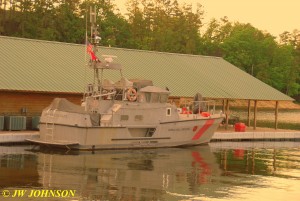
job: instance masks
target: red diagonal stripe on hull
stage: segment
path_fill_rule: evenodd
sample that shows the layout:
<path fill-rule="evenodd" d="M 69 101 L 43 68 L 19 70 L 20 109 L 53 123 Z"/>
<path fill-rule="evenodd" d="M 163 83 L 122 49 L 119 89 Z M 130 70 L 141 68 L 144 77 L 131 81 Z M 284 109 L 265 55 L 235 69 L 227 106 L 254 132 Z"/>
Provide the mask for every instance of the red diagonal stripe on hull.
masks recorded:
<path fill-rule="evenodd" d="M 208 128 L 212 126 L 214 122 L 214 119 L 210 119 L 206 121 L 202 128 L 200 128 L 198 132 L 193 136 L 192 140 L 198 140 Z"/>

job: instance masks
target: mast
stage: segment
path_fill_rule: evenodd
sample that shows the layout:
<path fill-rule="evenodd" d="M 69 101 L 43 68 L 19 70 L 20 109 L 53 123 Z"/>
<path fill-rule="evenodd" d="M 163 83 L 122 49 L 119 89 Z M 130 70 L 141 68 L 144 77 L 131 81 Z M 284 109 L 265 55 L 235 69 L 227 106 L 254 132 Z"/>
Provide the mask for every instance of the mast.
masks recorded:
<path fill-rule="evenodd" d="M 127 86 L 128 81 L 126 82 L 123 81 L 122 67 L 120 64 L 113 62 L 113 58 L 117 57 L 113 55 L 101 55 L 105 58 L 100 61 L 96 55 L 97 51 L 97 46 L 102 38 L 99 35 L 97 22 L 96 21 L 96 6 L 90 6 L 90 35 L 89 39 L 86 33 L 86 37 L 87 51 L 90 55 L 89 66 L 93 72 L 93 83 L 88 85 L 85 93 L 83 99 L 83 104 L 86 111 L 97 112 L 101 111 L 101 100 L 115 100 L 116 96 L 120 94 L 120 90 L 116 88 L 113 82 L 108 82 L 111 80 L 104 80 L 104 70 L 119 70 L 121 75 L 120 85 L 121 85 L 120 89 L 122 89 L 122 95 L 121 101 L 125 96 L 124 94 L 128 87 Z"/>
<path fill-rule="evenodd" d="M 96 102 L 100 102 L 98 101 L 101 100 L 102 92 L 102 70 L 101 73 L 101 80 L 100 77 L 99 68 L 96 66 L 99 65 L 100 61 L 96 55 L 97 51 L 97 46 L 102 38 L 99 37 L 99 33 L 97 29 L 98 27 L 96 24 L 96 7 L 94 6 L 90 6 L 90 28 L 91 26 L 90 33 L 90 37 L 88 37 L 86 32 L 86 51 L 89 53 L 90 57 L 88 65 L 93 71 L 93 82 L 92 84 L 88 84 L 84 94 L 83 97 L 82 106 L 84 106 L 86 111 L 94 112 L 97 113 L 97 111 Z M 87 20 L 86 22 L 86 31 L 87 29 Z"/>
<path fill-rule="evenodd" d="M 90 17 L 91 29 L 91 33 L 90 40 L 93 46 L 93 51 L 95 55 L 97 51 L 97 43 L 98 45 L 101 38 L 98 36 L 99 33 L 97 29 L 98 28 L 96 24 L 96 7 L 94 6 L 90 6 Z M 98 61 L 96 60 L 97 61 L 92 61 L 92 63 L 91 64 L 94 71 L 94 83 L 93 83 L 95 91 L 101 94 L 102 88 L 101 84 L 102 82 L 102 77 L 103 71 L 101 68 L 101 78 L 100 80 L 99 70 L 96 65 Z"/>

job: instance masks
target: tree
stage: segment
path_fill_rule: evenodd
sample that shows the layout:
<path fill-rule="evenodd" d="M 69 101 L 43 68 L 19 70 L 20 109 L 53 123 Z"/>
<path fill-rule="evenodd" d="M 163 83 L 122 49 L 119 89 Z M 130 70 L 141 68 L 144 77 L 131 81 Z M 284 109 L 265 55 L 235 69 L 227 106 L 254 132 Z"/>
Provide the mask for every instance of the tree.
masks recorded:
<path fill-rule="evenodd" d="M 131 40 L 132 47 L 138 49 L 148 49 L 147 47 L 145 48 L 146 44 L 144 40 L 145 39 L 146 31 L 146 26 L 144 22 L 144 18 L 143 13 L 140 7 L 141 7 L 141 5 L 139 0 L 129 0 L 127 3 L 127 9 L 128 13 L 127 13 L 130 32 L 132 37 Z"/>
<path fill-rule="evenodd" d="M 202 37 L 202 43 L 201 48 L 200 50 L 201 54 L 213 56 L 217 56 L 222 57 L 223 55 L 223 51 L 221 46 L 225 39 L 229 37 L 232 31 L 233 27 L 232 23 L 230 22 L 229 21 L 227 17 L 226 16 L 218 20 L 214 18 L 210 21 L 207 28 Z"/>
<path fill-rule="evenodd" d="M 81 43 L 84 35 L 84 23 L 83 19 L 79 17 L 79 9 L 78 11 L 79 4 L 79 0 L 73 1 L 75 0 L 68 0 L 70 1 L 65 0 L 67 1 L 62 1 L 58 6 L 55 11 L 55 25 L 57 33 L 57 40 L 59 41 L 73 43 Z"/>
<path fill-rule="evenodd" d="M 244 70 L 248 73 L 256 76 L 261 69 L 269 66 L 272 60 L 272 55 L 277 44 L 276 43 L 274 37 L 267 33 L 263 33 L 263 32 L 255 28 L 249 24 L 244 24 L 236 23 L 233 27 L 231 32 L 229 36 L 225 39 L 221 46 L 224 54 L 223 56 L 226 60 L 240 68 Z"/>
<path fill-rule="evenodd" d="M 201 18 L 202 20 L 203 13 L 201 5 L 198 5 L 196 12 L 193 12 L 191 5 L 184 5 L 181 7 L 176 0 L 171 1 L 165 0 L 144 0 L 142 1 L 130 0 L 127 5 L 129 22 L 131 29 L 133 39 L 136 43 L 136 47 L 139 49 L 144 49 L 168 52 L 189 53 L 197 54 L 200 39 L 199 30 L 202 24 Z"/>
<path fill-rule="evenodd" d="M 285 82 L 286 84 L 284 88 L 284 92 L 287 94 L 292 95 L 296 95 L 300 93 L 300 31 L 296 29 L 291 33 L 286 31 L 281 34 L 280 33 L 280 37 L 281 49 L 286 51 L 281 52 L 279 55 L 281 58 L 281 60 L 287 62 L 283 65 L 281 65 L 281 69 L 285 69 L 284 71 L 286 76 L 285 77 Z"/>

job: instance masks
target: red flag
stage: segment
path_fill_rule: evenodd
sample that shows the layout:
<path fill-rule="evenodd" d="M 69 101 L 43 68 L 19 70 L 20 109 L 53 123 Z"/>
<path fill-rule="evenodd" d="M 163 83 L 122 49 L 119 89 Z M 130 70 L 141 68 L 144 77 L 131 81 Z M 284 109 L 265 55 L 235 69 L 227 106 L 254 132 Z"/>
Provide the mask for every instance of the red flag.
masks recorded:
<path fill-rule="evenodd" d="M 93 52 L 93 47 L 88 41 L 87 43 L 87 51 L 88 53 Z"/>
<path fill-rule="evenodd" d="M 90 55 L 92 61 L 100 61 L 96 55 L 95 54 L 93 50 L 93 48 L 92 43 L 91 45 L 88 41 L 87 43 L 87 51 Z"/>

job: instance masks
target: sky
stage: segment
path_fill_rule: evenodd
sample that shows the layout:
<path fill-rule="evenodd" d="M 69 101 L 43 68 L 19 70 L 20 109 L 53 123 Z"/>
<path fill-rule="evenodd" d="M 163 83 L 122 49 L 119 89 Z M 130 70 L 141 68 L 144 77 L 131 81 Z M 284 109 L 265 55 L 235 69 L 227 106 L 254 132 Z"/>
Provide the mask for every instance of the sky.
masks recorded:
<path fill-rule="evenodd" d="M 205 13 L 204 18 L 204 23 L 208 23 L 212 18 L 218 19 L 227 16 L 230 22 L 237 21 L 243 23 L 250 23 L 255 27 L 263 31 L 266 31 L 277 37 L 278 36 L 285 31 L 291 32 L 295 29 L 300 30 L 300 0 L 178 0 L 179 4 L 187 3 L 192 4 L 195 9 L 198 2 L 201 4 Z M 125 4 L 128 0 L 111 0 L 122 12 L 126 12 L 126 8 Z"/>

